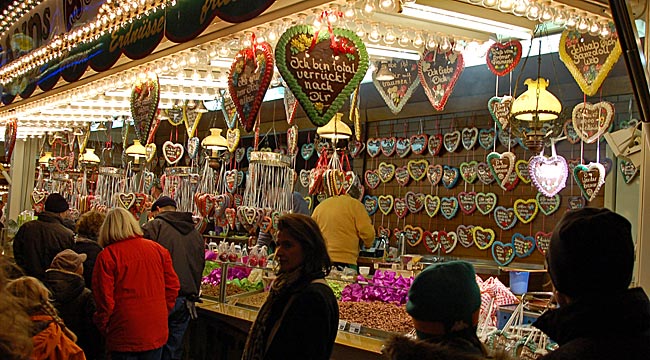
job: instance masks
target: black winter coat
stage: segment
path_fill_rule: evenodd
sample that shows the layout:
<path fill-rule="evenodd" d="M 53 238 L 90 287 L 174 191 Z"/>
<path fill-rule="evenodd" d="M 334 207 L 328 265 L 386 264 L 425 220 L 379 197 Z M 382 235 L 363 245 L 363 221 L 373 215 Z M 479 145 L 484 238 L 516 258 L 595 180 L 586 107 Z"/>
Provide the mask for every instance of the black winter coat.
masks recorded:
<path fill-rule="evenodd" d="M 161 213 L 142 227 L 144 232 L 144 238 L 157 242 L 169 251 L 172 259 L 174 269 L 179 278 L 180 284 L 179 296 L 192 297 L 198 297 L 202 277 L 202 273 L 205 263 L 205 244 L 203 238 L 199 232 L 195 229 L 191 213 L 187 212 L 166 211 Z"/>
<path fill-rule="evenodd" d="M 78 235 L 72 249 L 79 254 L 87 254 L 87 259 L 83 262 L 84 270 L 83 274 L 85 285 L 88 289 L 92 289 L 92 276 L 95 262 L 98 254 L 103 248 L 95 241 Z"/>
<path fill-rule="evenodd" d="M 87 359 L 94 359 L 101 355 L 103 349 L 101 336 L 92 319 L 93 315 L 96 310 L 95 304 L 91 290 L 84 286 L 84 282 L 83 277 L 75 273 L 57 269 L 48 269 L 45 274 L 45 283 L 52 293 L 54 300 L 54 305 L 67 328 L 73 331 L 78 337 L 77 344 L 83 349 Z"/>
<path fill-rule="evenodd" d="M 24 223 L 19 229 L 14 239 L 13 245 L 14 257 L 18 265 L 25 271 L 26 275 L 35 277 L 40 280 L 44 280 L 45 272 L 49 267 L 54 257 L 63 250 L 72 248 L 74 241 L 74 233 L 63 225 L 63 221 L 61 217 L 56 214 L 48 212 L 43 212 L 38 215 L 38 219 Z"/>
<path fill-rule="evenodd" d="M 609 296 L 603 295 L 573 303 L 555 310 L 548 311 L 539 318 L 533 325 L 541 330 L 560 345 L 558 349 L 542 358 L 547 360 L 566 359 L 597 360 L 602 359 L 622 359 L 631 360 L 650 359 L 650 302 L 642 288 L 633 288 L 622 293 Z"/>
<path fill-rule="evenodd" d="M 404 336 L 396 336 L 391 338 L 387 341 L 383 352 L 385 357 L 390 360 L 478 360 L 487 359 L 482 354 L 481 349 L 467 340 L 459 338 L 455 338 L 441 343 L 415 339 Z M 505 354 L 500 353 L 493 358 L 495 359 L 509 359 Z"/>

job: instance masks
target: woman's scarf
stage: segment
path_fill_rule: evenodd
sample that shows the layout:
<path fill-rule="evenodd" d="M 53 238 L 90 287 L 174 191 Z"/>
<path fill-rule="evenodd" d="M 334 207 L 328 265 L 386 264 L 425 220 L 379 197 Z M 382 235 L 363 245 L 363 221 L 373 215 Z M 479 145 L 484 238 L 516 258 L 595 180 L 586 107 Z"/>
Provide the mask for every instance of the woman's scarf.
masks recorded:
<path fill-rule="evenodd" d="M 271 323 L 270 319 L 273 314 L 273 308 L 278 304 L 284 303 L 288 306 L 288 301 L 290 297 L 303 287 L 301 285 L 309 284 L 304 279 L 302 274 L 303 268 L 299 267 L 293 271 L 281 274 L 275 279 L 271 285 L 268 298 L 260 309 L 256 319 L 250 330 L 243 355 L 241 360 L 253 360 L 264 359 L 269 344 L 268 343 L 271 339 L 267 338 L 275 323 L 282 320 L 279 314 L 277 320 Z"/>

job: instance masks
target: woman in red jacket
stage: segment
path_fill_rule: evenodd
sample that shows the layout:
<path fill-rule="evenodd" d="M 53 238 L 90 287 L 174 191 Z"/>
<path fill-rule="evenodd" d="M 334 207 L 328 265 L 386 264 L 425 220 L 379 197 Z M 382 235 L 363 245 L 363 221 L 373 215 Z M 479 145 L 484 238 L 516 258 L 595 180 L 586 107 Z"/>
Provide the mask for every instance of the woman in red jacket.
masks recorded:
<path fill-rule="evenodd" d="M 163 345 L 167 342 L 168 333 L 167 320 L 169 312 L 173 308 L 180 287 L 178 278 L 173 269 L 172 262 L 169 252 L 159 244 L 142 238 L 141 228 L 131 213 L 122 208 L 115 208 L 109 211 L 99 233 L 99 242 L 104 248 L 98 255 L 93 273 L 92 286 L 97 308 L 94 319 L 99 329 L 106 337 L 106 347 L 111 353 L 112 360 L 131 359 L 160 359 Z"/>

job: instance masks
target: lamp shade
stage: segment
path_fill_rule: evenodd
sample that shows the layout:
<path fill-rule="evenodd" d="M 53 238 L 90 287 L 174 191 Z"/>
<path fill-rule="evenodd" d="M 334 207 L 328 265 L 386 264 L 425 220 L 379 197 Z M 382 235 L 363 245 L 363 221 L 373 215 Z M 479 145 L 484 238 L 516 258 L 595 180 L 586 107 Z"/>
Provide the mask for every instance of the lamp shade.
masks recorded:
<path fill-rule="evenodd" d="M 221 134 L 222 130 L 217 128 L 210 128 L 210 134 L 202 140 L 201 145 L 205 148 L 211 150 L 227 150 L 227 141 Z"/>
<path fill-rule="evenodd" d="M 44 155 L 39 158 L 38 163 L 44 165 L 48 165 L 49 161 L 52 157 L 52 152 L 48 151 L 46 151 Z"/>
<path fill-rule="evenodd" d="M 90 148 L 86 148 L 84 153 L 80 155 L 80 162 L 87 164 L 96 164 L 100 162 L 100 158 L 95 153 L 95 149 Z"/>
<path fill-rule="evenodd" d="M 126 149 L 126 153 L 127 155 L 135 157 L 136 159 L 141 157 L 145 157 L 146 155 L 146 150 L 144 146 L 142 145 L 138 139 L 135 139 L 133 144 Z"/>
<path fill-rule="evenodd" d="M 541 78 L 534 80 L 529 78 L 524 82 L 528 89 L 514 100 L 510 113 L 515 118 L 522 121 L 548 121 L 557 119 L 562 110 L 562 104 L 555 96 L 546 89 L 550 83 L 547 79 Z"/>
<path fill-rule="evenodd" d="M 322 126 L 317 129 L 317 134 L 324 138 L 333 139 L 348 139 L 352 134 L 350 127 L 342 121 L 343 113 L 337 113 L 326 125 Z"/>

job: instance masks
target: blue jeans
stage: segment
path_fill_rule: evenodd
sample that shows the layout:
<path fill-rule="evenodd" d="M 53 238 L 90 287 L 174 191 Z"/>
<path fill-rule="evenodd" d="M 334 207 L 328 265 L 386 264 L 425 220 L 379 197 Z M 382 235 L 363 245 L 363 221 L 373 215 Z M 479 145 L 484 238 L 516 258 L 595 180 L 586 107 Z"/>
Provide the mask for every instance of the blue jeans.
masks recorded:
<path fill-rule="evenodd" d="M 175 305 L 168 317 L 168 322 L 169 334 L 167 343 L 163 346 L 162 359 L 165 360 L 178 360 L 182 358 L 183 351 L 183 338 L 189 324 L 190 314 L 185 304 L 186 298 L 180 295 L 176 300 Z"/>
<path fill-rule="evenodd" d="M 161 347 L 156 349 L 147 351 L 139 352 L 111 352 L 111 360 L 157 360 L 161 359 L 162 353 L 163 348 Z"/>

